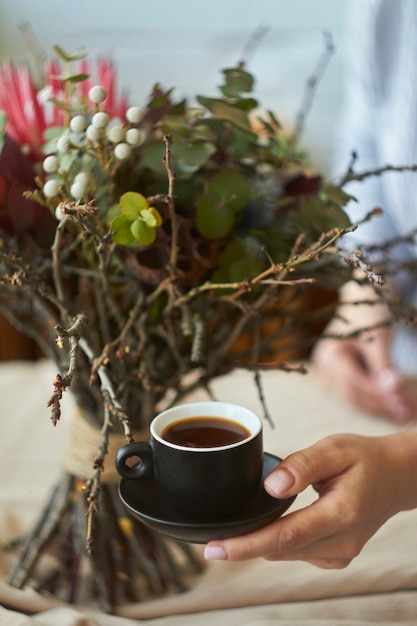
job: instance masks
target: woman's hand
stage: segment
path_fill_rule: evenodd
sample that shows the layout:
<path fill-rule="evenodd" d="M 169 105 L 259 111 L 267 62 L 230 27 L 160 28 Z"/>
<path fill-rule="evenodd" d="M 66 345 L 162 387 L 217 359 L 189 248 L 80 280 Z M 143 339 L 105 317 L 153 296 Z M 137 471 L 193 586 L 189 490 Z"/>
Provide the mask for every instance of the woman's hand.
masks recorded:
<path fill-rule="evenodd" d="M 362 286 L 352 282 L 344 286 L 341 292 L 341 297 L 344 302 L 369 302 L 362 305 L 343 304 L 339 309 L 337 317 L 329 324 L 325 334 L 347 336 L 346 338 L 322 339 L 315 347 L 312 357 L 318 375 L 327 387 L 337 392 L 357 408 L 371 414 L 399 421 L 408 421 L 417 417 L 417 406 L 404 391 L 404 381 L 391 362 L 390 353 L 390 330 L 384 323 L 389 320 L 389 315 L 384 304 L 368 304 L 377 301 L 374 291 L 368 286 Z M 371 329 L 356 336 L 355 331 L 365 328 Z"/>
<path fill-rule="evenodd" d="M 417 508 L 417 432 L 411 431 L 380 437 L 366 437 L 355 435 L 336 435 L 325 438 L 312 446 L 289 456 L 265 479 L 265 489 L 274 497 L 285 498 L 298 494 L 312 484 L 320 496 L 318 500 L 305 508 L 286 515 L 275 522 L 255 532 L 235 538 L 210 542 L 205 548 L 205 558 L 209 560 L 243 560 L 260 557 L 270 560 L 303 560 L 323 568 L 344 568 L 358 555 L 365 544 L 386 520 L 401 510 Z"/>

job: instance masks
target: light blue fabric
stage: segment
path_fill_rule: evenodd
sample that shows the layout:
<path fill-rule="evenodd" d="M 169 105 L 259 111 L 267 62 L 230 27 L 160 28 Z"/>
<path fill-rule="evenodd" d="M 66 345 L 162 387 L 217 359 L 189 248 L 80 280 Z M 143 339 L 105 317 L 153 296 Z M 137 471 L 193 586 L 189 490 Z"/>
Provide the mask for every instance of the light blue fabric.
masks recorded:
<path fill-rule="evenodd" d="M 417 163 L 417 0 L 353 0 L 349 7 L 347 95 L 345 113 L 341 120 L 340 137 L 337 148 L 336 173 L 340 176 L 346 171 L 352 151 L 358 152 L 355 171 L 367 171 L 386 165 L 408 165 Z M 363 182 L 348 183 L 345 190 L 359 200 L 348 204 L 348 211 L 354 223 L 376 206 L 383 208 L 383 215 L 358 228 L 356 234 L 343 243 L 348 247 L 363 244 L 377 244 L 408 233 L 417 227 L 417 173 L 386 173 L 382 176 L 370 178 Z M 395 325 L 392 352 L 394 362 L 405 373 L 417 375 L 417 329 Z M 396 274 L 393 279 L 399 295 L 417 307 L 417 276 Z M 415 245 L 401 245 L 392 250 L 399 259 L 417 258 Z"/>

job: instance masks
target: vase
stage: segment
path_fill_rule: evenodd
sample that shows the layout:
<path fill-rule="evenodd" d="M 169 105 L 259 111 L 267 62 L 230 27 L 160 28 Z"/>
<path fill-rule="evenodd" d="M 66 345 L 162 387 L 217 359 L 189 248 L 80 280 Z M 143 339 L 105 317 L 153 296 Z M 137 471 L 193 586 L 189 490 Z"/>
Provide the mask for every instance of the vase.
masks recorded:
<path fill-rule="evenodd" d="M 130 515 L 121 502 L 118 492 L 118 475 L 114 467 L 115 452 L 126 442 L 122 434 L 110 434 L 104 470 L 100 472 L 100 483 L 96 486 L 99 491 L 93 505 L 99 509 L 93 516 L 89 515 L 90 502 L 86 495 L 92 480 L 92 467 L 102 440 L 101 434 L 86 410 L 78 406 L 71 423 L 70 443 L 62 459 L 60 472 L 38 519 L 24 539 L 16 562 L 10 575 L 10 584 L 18 588 L 30 585 L 42 593 L 52 594 L 66 603 L 93 606 L 106 613 L 112 613 L 115 607 L 134 602 L 141 602 L 185 590 L 191 586 L 202 570 L 202 563 L 191 545 L 175 541 L 152 530 Z M 146 430 L 134 433 L 134 440 L 148 439 Z"/>

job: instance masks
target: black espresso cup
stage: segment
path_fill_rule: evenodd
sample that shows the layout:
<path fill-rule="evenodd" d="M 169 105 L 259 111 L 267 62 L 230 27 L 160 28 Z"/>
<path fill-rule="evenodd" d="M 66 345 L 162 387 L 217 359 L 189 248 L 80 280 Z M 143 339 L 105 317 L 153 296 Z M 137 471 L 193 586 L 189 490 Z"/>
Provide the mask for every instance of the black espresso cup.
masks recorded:
<path fill-rule="evenodd" d="M 178 513 L 190 518 L 208 521 L 214 521 L 239 514 L 260 486 L 263 464 L 262 420 L 255 413 L 244 407 L 229 403 L 208 401 L 185 404 L 163 411 L 153 419 L 150 426 L 151 440 L 144 442 L 133 442 L 122 447 L 116 455 L 116 469 L 123 478 L 138 480 L 155 479 L 161 491 Z M 127 463 L 129 459 L 140 461 L 132 466 Z"/>

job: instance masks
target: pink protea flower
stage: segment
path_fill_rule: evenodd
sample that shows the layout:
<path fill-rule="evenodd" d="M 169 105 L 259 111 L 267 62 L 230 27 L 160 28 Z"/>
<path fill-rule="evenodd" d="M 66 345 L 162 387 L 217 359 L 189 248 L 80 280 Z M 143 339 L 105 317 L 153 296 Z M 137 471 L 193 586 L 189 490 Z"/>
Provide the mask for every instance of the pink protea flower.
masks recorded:
<path fill-rule="evenodd" d="M 0 110 L 4 111 L 7 117 L 6 132 L 18 144 L 27 151 L 33 161 L 39 161 L 42 157 L 42 148 L 44 132 L 47 126 L 44 109 L 38 98 L 38 90 L 26 65 L 16 66 L 9 62 L 0 65 Z"/>
<path fill-rule="evenodd" d="M 51 126 L 62 126 L 66 120 L 66 115 L 61 107 L 54 105 L 53 99 L 64 103 L 69 96 L 75 111 L 80 104 L 92 113 L 96 112 L 94 104 L 87 99 L 88 92 L 94 82 L 90 79 L 73 83 L 70 97 L 66 92 L 65 81 L 61 78 L 63 74 L 58 61 L 50 61 L 46 69 L 46 84 L 40 90 L 36 86 L 26 65 L 16 66 L 9 62 L 0 65 L 0 110 L 4 111 L 7 117 L 3 149 L 0 152 L 0 229 L 12 235 L 30 234 L 40 242 L 48 242 L 52 230 L 53 218 L 44 207 L 24 197 L 23 192 L 35 189 L 35 172 L 44 158 L 45 131 Z M 116 94 L 116 73 L 112 62 L 105 58 L 100 58 L 97 63 L 97 82 L 106 90 L 107 98 L 100 106 L 106 111 L 110 119 L 117 117 L 123 120 L 128 106 L 126 95 L 118 100 Z M 83 59 L 74 73 L 90 75 L 90 65 Z"/>

